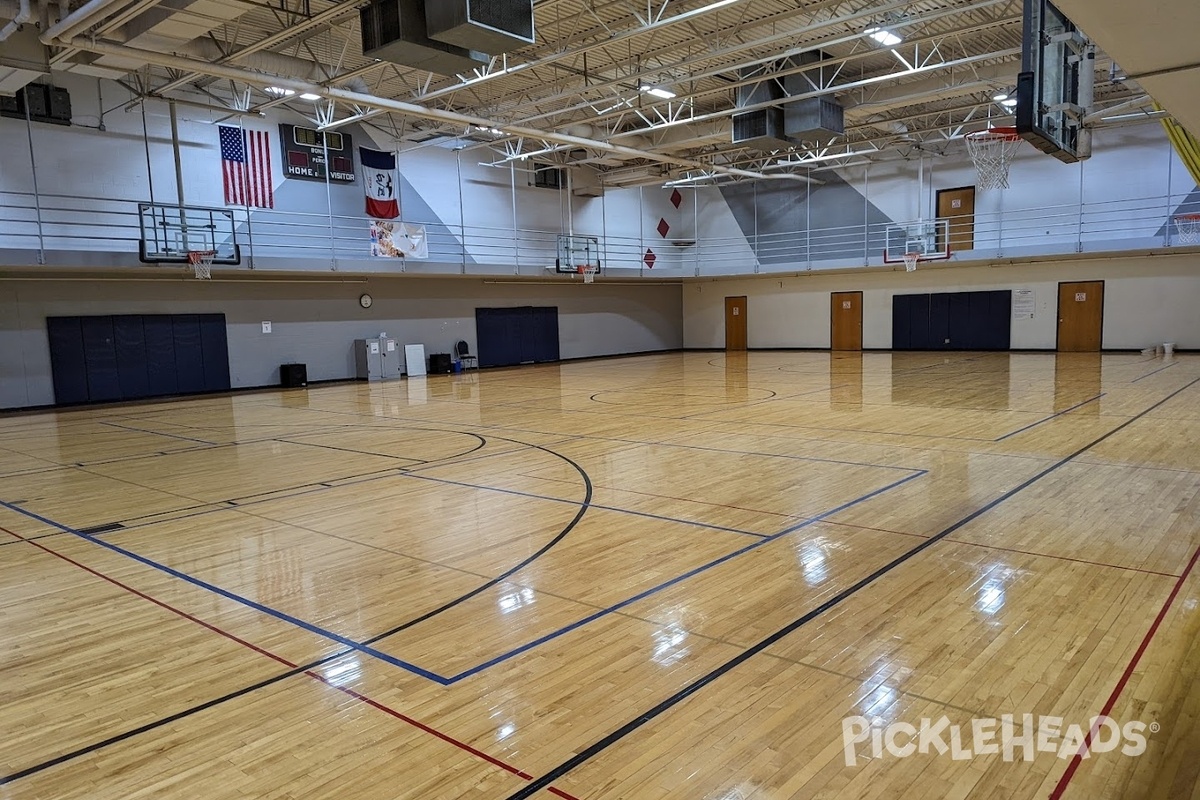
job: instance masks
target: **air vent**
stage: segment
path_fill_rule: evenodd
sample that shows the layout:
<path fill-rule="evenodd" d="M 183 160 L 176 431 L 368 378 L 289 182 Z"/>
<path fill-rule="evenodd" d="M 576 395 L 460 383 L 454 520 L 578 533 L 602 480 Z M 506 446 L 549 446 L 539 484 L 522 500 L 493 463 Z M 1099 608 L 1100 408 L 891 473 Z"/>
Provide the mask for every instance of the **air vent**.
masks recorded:
<path fill-rule="evenodd" d="M 733 115 L 733 143 L 764 150 L 778 150 L 792 147 L 795 143 L 788 140 L 784 132 L 784 117 L 782 108 L 772 107 Z"/>
<path fill-rule="evenodd" d="M 789 139 L 808 142 L 821 141 L 845 134 L 843 106 L 828 97 L 816 97 L 789 103 L 784 108 L 784 130 Z"/>
<path fill-rule="evenodd" d="M 534 21 L 532 0 L 425 0 L 426 19 L 428 23 L 428 34 L 439 41 L 492 54 L 500 54 L 534 43 Z"/>
<path fill-rule="evenodd" d="M 427 34 L 424 0 L 376 0 L 360 10 L 363 55 L 370 57 L 443 75 L 455 75 L 487 64 L 489 57 L 485 54 L 430 39 Z"/>
<path fill-rule="evenodd" d="M 0 98 L 0 116 L 24 119 L 27 111 L 31 121 L 63 125 L 71 125 L 71 101 L 67 90 L 39 83 L 31 83 L 16 92 L 15 96 Z"/>

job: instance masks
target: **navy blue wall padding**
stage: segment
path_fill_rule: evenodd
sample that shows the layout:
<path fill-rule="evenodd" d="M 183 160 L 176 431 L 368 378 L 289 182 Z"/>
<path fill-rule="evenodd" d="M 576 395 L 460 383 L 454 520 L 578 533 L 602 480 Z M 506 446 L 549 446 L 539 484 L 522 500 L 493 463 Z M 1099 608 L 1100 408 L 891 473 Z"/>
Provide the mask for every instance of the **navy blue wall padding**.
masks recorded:
<path fill-rule="evenodd" d="M 206 391 L 228 391 L 231 387 L 226 326 L 224 314 L 205 314 L 198 316 L 204 376 L 204 387 Z"/>
<path fill-rule="evenodd" d="M 117 368 L 117 362 L 112 320 L 110 316 L 88 316 L 81 319 L 88 391 L 88 400 L 92 402 L 119 401 L 122 397 Z"/>
<path fill-rule="evenodd" d="M 558 315 L 557 307 L 518 307 L 514 308 L 476 308 L 479 367 L 504 366 L 526 363 L 541 363 L 559 360 Z"/>
<path fill-rule="evenodd" d="M 150 396 L 158 396 L 175 394 L 179 392 L 176 374 L 174 333 L 171 315 L 147 315 L 143 319 L 146 347 L 147 365 L 149 380 Z"/>
<path fill-rule="evenodd" d="M 204 364 L 201 346 L 199 323 L 197 315 L 173 315 L 172 321 L 178 389 L 179 393 L 197 393 L 205 390 Z"/>
<path fill-rule="evenodd" d="M 79 317 L 47 317 L 47 328 L 50 350 L 55 400 L 57 404 L 80 403 L 88 401 L 88 391 L 81 322 Z"/>
<path fill-rule="evenodd" d="M 893 295 L 893 350 L 1009 350 L 1011 337 L 1011 290 L 902 295 Z"/>
<path fill-rule="evenodd" d="M 227 334 L 224 314 L 199 315 L 130 315 L 46 318 L 56 404 L 129 400 L 183 393 L 229 390 L 230 386 Z"/>
<path fill-rule="evenodd" d="M 126 400 L 144 398 L 150 395 L 143 319 L 142 315 L 121 315 L 113 317 L 113 329 L 116 348 L 117 368 L 122 397 Z"/>
<path fill-rule="evenodd" d="M 536 307 L 531 310 L 531 318 L 533 339 L 532 346 L 532 360 L 539 363 L 554 362 L 559 360 L 560 356 L 559 344 L 558 311 L 557 307 Z"/>

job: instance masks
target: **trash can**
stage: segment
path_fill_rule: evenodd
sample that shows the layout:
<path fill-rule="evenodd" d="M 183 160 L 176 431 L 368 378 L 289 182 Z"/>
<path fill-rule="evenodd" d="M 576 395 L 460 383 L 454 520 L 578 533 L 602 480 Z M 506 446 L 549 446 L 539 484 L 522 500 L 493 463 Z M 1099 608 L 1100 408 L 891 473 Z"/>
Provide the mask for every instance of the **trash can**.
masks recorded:
<path fill-rule="evenodd" d="M 291 388 L 306 387 L 307 383 L 307 375 L 306 364 L 294 364 L 280 364 L 280 371 L 281 386 L 285 388 Z"/>
<path fill-rule="evenodd" d="M 429 372 L 432 374 L 448 374 L 452 372 L 452 361 L 451 354 L 447 353 L 434 353 L 429 356 Z"/>

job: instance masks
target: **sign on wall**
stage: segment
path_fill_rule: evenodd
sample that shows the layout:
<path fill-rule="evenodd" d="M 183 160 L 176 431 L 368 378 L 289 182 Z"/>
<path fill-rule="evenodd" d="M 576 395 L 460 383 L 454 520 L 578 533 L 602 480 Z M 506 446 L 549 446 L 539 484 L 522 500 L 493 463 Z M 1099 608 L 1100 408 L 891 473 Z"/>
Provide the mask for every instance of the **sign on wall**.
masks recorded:
<path fill-rule="evenodd" d="M 1013 319 L 1033 319 L 1036 307 L 1034 291 L 1031 289 L 1015 289 L 1013 293 L 1012 309 Z"/>
<path fill-rule="evenodd" d="M 332 131 L 327 132 L 286 124 L 279 125 L 283 159 L 283 168 L 285 176 L 325 182 L 327 173 L 331 182 L 354 183 L 356 179 L 351 135 Z"/>

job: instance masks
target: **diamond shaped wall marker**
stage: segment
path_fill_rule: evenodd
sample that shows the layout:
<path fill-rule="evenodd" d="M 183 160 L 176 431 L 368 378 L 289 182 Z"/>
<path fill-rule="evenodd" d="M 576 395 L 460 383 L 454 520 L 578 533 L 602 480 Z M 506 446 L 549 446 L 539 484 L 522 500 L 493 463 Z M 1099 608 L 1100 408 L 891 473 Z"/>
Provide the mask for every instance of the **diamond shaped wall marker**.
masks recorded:
<path fill-rule="evenodd" d="M 658 223 L 657 230 L 661 237 L 665 238 L 670 230 L 670 226 L 665 219 L 660 218 L 660 222 Z"/>
<path fill-rule="evenodd" d="M 648 248 L 644 257 L 643 260 L 647 268 L 652 268 L 657 260 L 657 257 L 652 249 Z"/>

